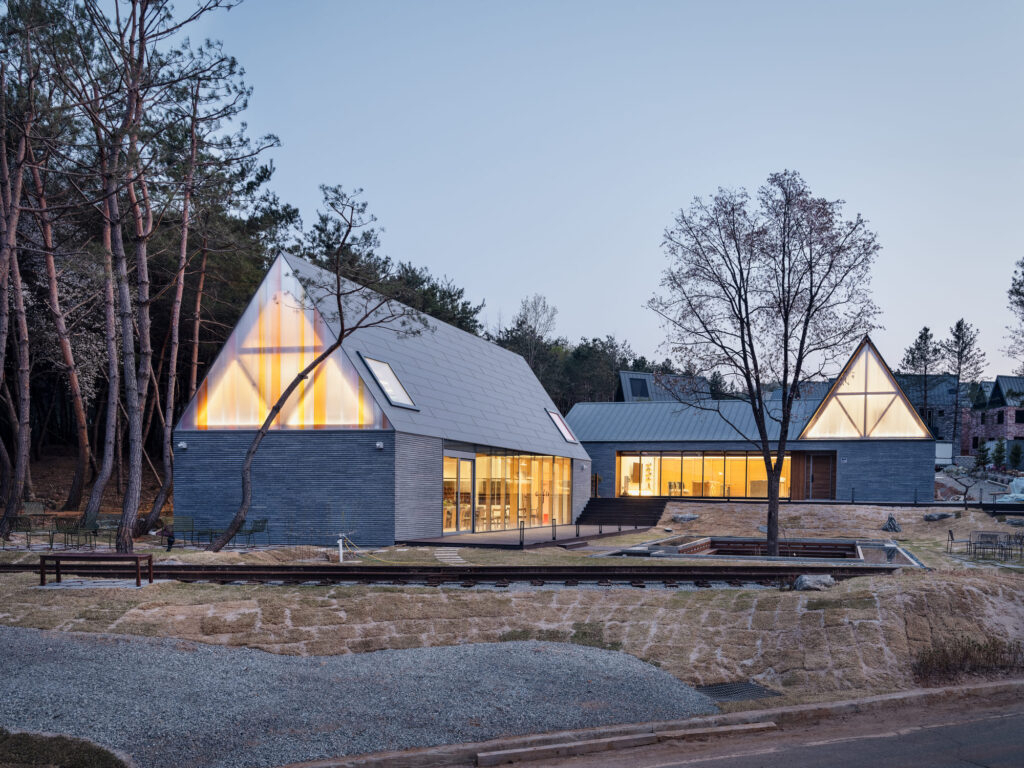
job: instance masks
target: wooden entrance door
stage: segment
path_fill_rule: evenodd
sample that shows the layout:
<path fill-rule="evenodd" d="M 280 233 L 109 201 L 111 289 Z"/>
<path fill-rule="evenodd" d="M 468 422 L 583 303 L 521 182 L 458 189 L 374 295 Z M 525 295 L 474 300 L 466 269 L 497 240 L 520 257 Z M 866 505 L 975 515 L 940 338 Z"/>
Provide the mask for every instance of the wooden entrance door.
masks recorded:
<path fill-rule="evenodd" d="M 807 459 L 807 499 L 833 499 L 835 483 L 835 454 L 808 454 Z"/>

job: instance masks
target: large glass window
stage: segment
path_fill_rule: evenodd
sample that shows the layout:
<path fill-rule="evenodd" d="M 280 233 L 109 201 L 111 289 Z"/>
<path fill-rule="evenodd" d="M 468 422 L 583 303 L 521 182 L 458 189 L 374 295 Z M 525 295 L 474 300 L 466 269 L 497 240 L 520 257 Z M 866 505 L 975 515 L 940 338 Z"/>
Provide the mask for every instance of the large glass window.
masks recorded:
<path fill-rule="evenodd" d="M 703 472 L 704 480 L 704 496 L 711 497 L 722 497 L 724 494 L 725 482 L 725 468 L 724 455 L 718 454 L 712 454 L 704 453 L 704 460 Z"/>
<path fill-rule="evenodd" d="M 746 483 L 747 459 L 746 454 L 730 454 L 725 457 L 725 479 L 724 496 L 729 497 L 741 497 L 746 495 Z"/>
<path fill-rule="evenodd" d="M 476 454 L 475 460 L 444 457 L 443 531 L 447 532 L 490 531 L 517 528 L 521 520 L 527 527 L 571 523 L 572 460 L 568 458 L 543 455 L 527 455 L 495 452 Z"/>
<path fill-rule="evenodd" d="M 678 455 L 663 454 L 661 461 L 661 491 L 660 495 L 665 496 L 682 496 L 682 491 L 681 475 L 682 467 L 682 458 Z"/>
<path fill-rule="evenodd" d="M 698 453 L 687 453 L 682 456 L 682 496 L 700 497 L 705 496 L 703 481 L 703 464 L 702 455 Z"/>
<path fill-rule="evenodd" d="M 616 458 L 616 470 L 619 480 L 617 490 L 618 496 L 651 496 L 705 498 L 767 498 L 768 475 L 762 455 L 758 452 L 728 453 L 706 452 L 645 452 L 641 453 L 617 453 Z M 780 477 L 780 497 L 790 497 L 791 461 L 788 455 L 784 457 Z"/>

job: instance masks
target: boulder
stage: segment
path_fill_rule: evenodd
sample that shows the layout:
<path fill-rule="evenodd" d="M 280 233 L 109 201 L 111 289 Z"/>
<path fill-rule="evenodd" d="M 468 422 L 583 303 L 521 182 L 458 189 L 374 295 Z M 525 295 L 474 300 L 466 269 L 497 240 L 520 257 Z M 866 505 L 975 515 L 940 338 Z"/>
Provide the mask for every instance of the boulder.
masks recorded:
<path fill-rule="evenodd" d="M 889 532 L 901 532 L 901 527 L 892 514 L 890 514 L 886 522 L 882 527 L 881 530 Z"/>
<path fill-rule="evenodd" d="M 835 585 L 835 581 L 833 577 L 827 574 L 803 574 L 798 577 L 794 583 L 794 589 L 800 591 L 823 591 Z"/>
<path fill-rule="evenodd" d="M 937 513 L 929 513 L 924 515 L 924 520 L 929 522 L 933 521 L 937 521 L 953 517 L 953 513 L 939 512 Z"/>
<path fill-rule="evenodd" d="M 673 522 L 680 523 L 684 523 L 696 520 L 699 518 L 699 514 L 689 513 L 684 514 L 674 514 L 672 517 Z"/>

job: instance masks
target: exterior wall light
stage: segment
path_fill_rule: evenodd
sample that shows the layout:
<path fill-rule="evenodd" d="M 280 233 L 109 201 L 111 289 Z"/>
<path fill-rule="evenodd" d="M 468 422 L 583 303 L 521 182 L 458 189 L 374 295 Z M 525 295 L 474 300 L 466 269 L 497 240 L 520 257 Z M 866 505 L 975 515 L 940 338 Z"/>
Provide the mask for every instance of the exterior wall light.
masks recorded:
<path fill-rule="evenodd" d="M 186 441 L 181 441 L 177 444 L 177 448 L 181 450 L 187 450 L 188 446 Z"/>
<path fill-rule="evenodd" d="M 377 441 L 375 444 L 375 448 L 378 450 L 383 450 L 384 448 L 384 443 L 381 441 Z"/>

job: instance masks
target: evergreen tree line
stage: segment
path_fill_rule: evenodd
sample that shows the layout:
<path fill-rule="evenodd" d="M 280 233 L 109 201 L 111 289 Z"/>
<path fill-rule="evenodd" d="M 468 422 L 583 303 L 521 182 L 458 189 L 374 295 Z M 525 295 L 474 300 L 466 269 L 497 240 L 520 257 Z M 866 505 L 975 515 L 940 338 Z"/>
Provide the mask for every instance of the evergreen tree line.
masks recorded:
<path fill-rule="evenodd" d="M 328 204 L 342 188 L 323 186 L 325 209 L 306 227 L 295 209 L 270 190 L 274 169 L 265 152 L 279 144 L 276 136 L 250 136 L 241 120 L 251 93 L 240 64 L 217 42 L 190 43 L 189 34 L 204 16 L 231 8 L 235 0 L 201 0 L 188 12 L 177 12 L 167 0 L 8 0 L 0 25 L 0 314 L 0 534 L 7 536 L 25 501 L 37 498 L 95 521 L 105 497 L 120 502 L 119 550 L 131 550 L 131 537 L 156 523 L 173 489 L 172 428 L 276 255 L 284 251 L 322 264 L 341 254 L 347 278 L 373 286 L 419 311 L 523 353 L 561 408 L 580 400 L 613 398 L 619 368 L 671 370 L 670 365 L 653 366 L 612 337 L 571 343 L 534 324 L 522 311 L 510 327 L 487 331 L 479 317 L 484 303 L 473 303 L 453 280 L 381 254 L 378 231 L 368 226 L 350 241 Z M 36 493 L 31 462 L 71 449 L 76 457 L 71 481 Z M 142 498 L 143 477 L 161 489 L 152 503 Z"/>

